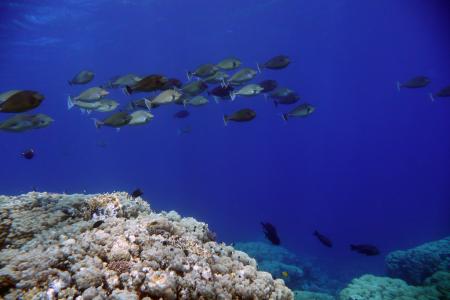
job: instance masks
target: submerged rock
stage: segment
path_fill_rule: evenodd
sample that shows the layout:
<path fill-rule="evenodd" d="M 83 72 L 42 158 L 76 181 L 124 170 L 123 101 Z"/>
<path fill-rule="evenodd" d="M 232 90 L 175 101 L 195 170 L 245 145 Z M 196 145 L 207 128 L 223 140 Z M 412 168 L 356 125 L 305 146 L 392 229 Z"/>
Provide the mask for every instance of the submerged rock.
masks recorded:
<path fill-rule="evenodd" d="M 293 299 L 293 294 L 280 279 L 275 279 L 267 272 L 257 271 L 256 262 L 246 254 L 229 246 L 212 241 L 208 225 L 191 218 L 183 218 L 174 212 L 154 213 L 146 202 L 139 198 L 133 199 L 126 193 L 87 195 L 65 195 L 34 192 L 14 197 L 0 196 L 1 233 L 0 238 L 0 298 L 9 299 L 85 299 L 233 299 Z M 99 220 L 105 221 L 97 229 L 92 225 Z"/>
<path fill-rule="evenodd" d="M 415 248 L 403 251 L 395 251 L 388 254 L 385 261 L 386 261 L 387 273 L 389 276 L 399 278 L 405 280 L 408 284 L 419 285 L 423 284 L 425 279 L 438 271 L 450 271 L 450 237 L 448 237 L 440 240 L 427 243 L 419 246 Z"/>

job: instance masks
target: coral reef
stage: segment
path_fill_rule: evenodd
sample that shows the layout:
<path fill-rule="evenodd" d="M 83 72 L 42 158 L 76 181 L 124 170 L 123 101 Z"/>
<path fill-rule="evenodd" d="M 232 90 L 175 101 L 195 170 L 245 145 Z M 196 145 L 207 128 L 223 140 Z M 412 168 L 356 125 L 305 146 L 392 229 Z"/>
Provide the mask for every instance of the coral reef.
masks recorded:
<path fill-rule="evenodd" d="M 280 246 L 275 246 L 265 242 L 247 242 L 245 243 L 236 243 L 235 248 L 245 252 L 257 261 L 259 269 L 270 273 L 276 278 L 282 278 L 288 287 L 295 290 L 318 292 L 333 294 L 342 286 L 338 281 L 328 278 L 325 273 L 308 261 L 300 258 L 295 254 Z M 283 272 L 287 272 L 287 276 L 283 276 Z"/>
<path fill-rule="evenodd" d="M 404 251 L 395 251 L 388 254 L 386 258 L 387 274 L 392 277 L 403 279 L 409 284 L 418 285 L 423 284 L 425 279 L 440 270 L 446 271 L 450 270 L 450 237 L 448 237 L 440 240 L 427 243 L 419 246 L 415 248 Z"/>
<path fill-rule="evenodd" d="M 206 224 L 191 218 L 182 218 L 175 212 L 154 213 L 148 204 L 140 198 L 133 199 L 125 193 L 118 193 L 95 195 L 65 195 L 34 192 L 14 197 L 0 196 L 0 298 L 11 299 L 208 299 L 293 299 L 293 294 L 280 279 L 273 279 L 269 273 L 257 270 L 256 261 L 244 253 L 224 244 L 219 244 L 212 240 L 214 236 Z"/>
<path fill-rule="evenodd" d="M 324 293 L 318 293 L 306 291 L 294 291 L 294 299 L 297 300 L 334 300 L 336 299 L 332 296 Z"/>
<path fill-rule="evenodd" d="M 378 300 L 436 300 L 449 299 L 450 295 L 440 292 L 435 285 L 418 287 L 409 285 L 401 279 L 396 279 L 385 277 L 379 277 L 371 275 L 364 275 L 361 277 L 353 280 L 348 286 L 340 292 L 340 300 L 365 300 L 369 299 Z"/>

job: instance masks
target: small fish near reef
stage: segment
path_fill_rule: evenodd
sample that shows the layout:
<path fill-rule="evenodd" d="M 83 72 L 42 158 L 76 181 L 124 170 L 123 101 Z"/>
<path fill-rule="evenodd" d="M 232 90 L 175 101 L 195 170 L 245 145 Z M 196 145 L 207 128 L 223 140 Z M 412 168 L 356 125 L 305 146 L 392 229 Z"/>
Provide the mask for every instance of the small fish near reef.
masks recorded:
<path fill-rule="evenodd" d="M 34 150 L 32 149 L 28 149 L 21 153 L 21 155 L 22 157 L 28 160 L 30 160 L 34 158 Z"/>
<path fill-rule="evenodd" d="M 399 92 L 401 88 L 408 88 L 412 89 L 417 88 L 422 88 L 427 86 L 431 81 L 428 77 L 424 76 L 416 76 L 404 82 L 401 82 L 397 81 L 397 88 Z"/>
<path fill-rule="evenodd" d="M 376 246 L 368 244 L 351 244 L 350 247 L 351 250 L 364 255 L 369 256 L 375 256 L 380 254 L 380 252 L 378 248 Z"/>
<path fill-rule="evenodd" d="M 274 70 L 283 69 L 287 67 L 290 63 L 290 60 L 288 56 L 283 55 L 279 55 L 270 59 L 261 65 L 257 64 L 258 71 L 261 73 L 262 69 L 270 69 Z"/>
<path fill-rule="evenodd" d="M 69 85 L 80 84 L 84 84 L 88 83 L 93 80 L 94 76 L 95 76 L 94 72 L 87 70 L 83 70 L 78 73 L 70 80 L 68 81 Z"/>
<path fill-rule="evenodd" d="M 0 103 L 0 112 L 9 113 L 18 113 L 27 111 L 33 109 L 37 107 L 41 104 L 45 97 L 41 94 L 35 91 L 27 90 L 23 90 L 12 94 L 6 99 Z"/>
<path fill-rule="evenodd" d="M 104 223 L 104 220 L 100 220 L 96 221 L 93 225 L 92 228 L 98 228 L 100 226 Z"/>
<path fill-rule="evenodd" d="M 331 248 L 333 246 L 332 242 L 329 238 L 315 230 L 313 234 L 315 236 L 316 236 L 319 241 L 325 246 Z"/>
<path fill-rule="evenodd" d="M 144 194 L 143 191 L 139 188 L 135 189 L 130 195 L 133 199 L 137 199 L 135 198 L 140 197 Z"/>
<path fill-rule="evenodd" d="M 281 241 L 279 237 L 276 229 L 275 226 L 270 223 L 266 222 L 267 223 L 261 222 L 265 236 L 273 245 L 280 245 L 281 243 Z"/>
<path fill-rule="evenodd" d="M 438 92 L 434 94 L 430 94 L 430 97 L 432 101 L 434 101 L 436 97 L 442 97 L 442 98 L 446 97 L 450 97 L 450 85 L 445 87 Z"/>
<path fill-rule="evenodd" d="M 282 274 L 282 276 L 286 278 L 289 277 L 289 273 L 286 271 L 284 271 L 280 274 Z"/>
<path fill-rule="evenodd" d="M 224 125 L 227 126 L 228 122 L 228 121 L 243 122 L 247 122 L 253 120 L 256 116 L 256 112 L 251 109 L 242 109 L 237 111 L 230 115 L 224 115 L 223 117 Z"/>

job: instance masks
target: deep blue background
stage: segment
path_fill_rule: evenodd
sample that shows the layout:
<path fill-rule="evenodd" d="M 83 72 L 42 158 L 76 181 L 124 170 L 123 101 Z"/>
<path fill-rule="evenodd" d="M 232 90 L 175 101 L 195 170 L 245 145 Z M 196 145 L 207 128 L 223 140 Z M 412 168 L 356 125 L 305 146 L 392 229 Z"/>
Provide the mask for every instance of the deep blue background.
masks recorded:
<path fill-rule="evenodd" d="M 313 256 L 329 268 L 347 274 L 383 272 L 383 256 L 372 258 L 362 257 L 348 250 L 348 243 L 375 243 L 385 253 L 443 237 L 450 233 L 450 100 L 429 101 L 428 94 L 450 84 L 450 19 L 448 1 L 410 0 L 391 1 L 327 0 L 305 1 L 296 0 L 196 1 L 175 0 L 143 1 L 1 1 L 0 6 L 0 86 L 2 91 L 12 89 L 34 89 L 46 94 L 46 100 L 37 111 L 48 113 L 57 121 L 49 128 L 20 134 L 0 133 L 0 194 L 13 194 L 28 191 L 34 186 L 41 190 L 59 192 L 101 192 L 142 188 L 153 208 L 171 210 L 206 221 L 225 242 L 262 239 L 259 222 L 266 219 L 278 227 L 284 246 L 300 254 Z M 172 115 L 180 107 L 168 106 L 156 109 L 153 123 L 139 128 L 123 128 L 120 133 L 110 128 L 95 129 L 89 117 L 76 110 L 66 111 L 67 94 L 75 95 L 86 87 L 70 87 L 66 82 L 81 69 L 91 69 L 97 72 L 93 84 L 101 84 L 114 75 L 132 72 L 139 74 L 161 73 L 184 79 L 185 71 L 205 62 L 217 62 L 226 56 L 237 56 L 250 67 L 280 53 L 291 56 L 292 64 L 284 71 L 264 71 L 260 78 L 277 79 L 281 85 L 294 89 L 318 109 L 310 118 L 293 120 L 285 124 L 278 115 L 289 107 L 276 108 L 261 97 L 191 109 L 191 116 L 186 120 L 174 119 Z M 252 106 L 258 113 L 253 123 L 223 125 L 221 114 Z M 432 84 L 425 89 L 396 91 L 396 81 L 423 74 L 432 78 Z M 336 245 L 332 250 L 324 248 L 311 235 L 315 228 L 332 237 Z M 23 160 L 18 153 L 31 146 L 37 153 L 33 161 Z M 116 91 L 111 96 L 125 104 L 136 97 L 127 97 Z M 193 128 L 190 134 L 178 136 L 177 129 L 189 124 Z M 97 147 L 98 142 L 106 142 L 107 148 Z M 3 113 L 0 120 L 10 116 Z"/>

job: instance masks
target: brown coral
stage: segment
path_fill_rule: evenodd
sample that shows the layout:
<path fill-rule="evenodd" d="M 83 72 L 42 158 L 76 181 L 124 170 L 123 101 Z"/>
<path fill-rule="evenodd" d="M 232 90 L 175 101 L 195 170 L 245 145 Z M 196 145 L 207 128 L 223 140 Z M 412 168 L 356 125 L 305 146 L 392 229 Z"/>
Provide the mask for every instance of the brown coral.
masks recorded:
<path fill-rule="evenodd" d="M 108 268 L 118 273 L 119 274 L 125 273 L 130 271 L 131 265 L 132 264 L 128 261 L 120 260 L 122 261 L 113 261 L 109 263 L 108 264 Z"/>

